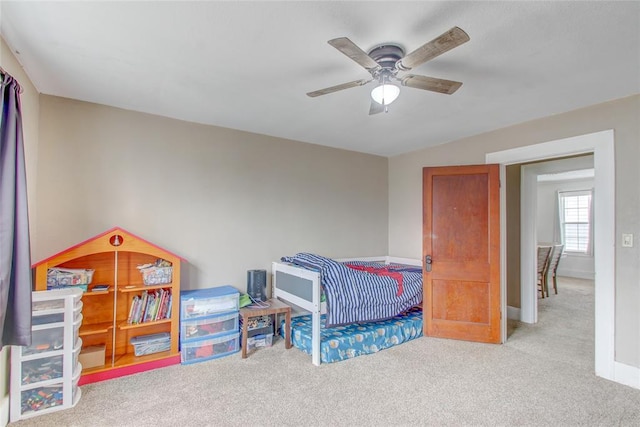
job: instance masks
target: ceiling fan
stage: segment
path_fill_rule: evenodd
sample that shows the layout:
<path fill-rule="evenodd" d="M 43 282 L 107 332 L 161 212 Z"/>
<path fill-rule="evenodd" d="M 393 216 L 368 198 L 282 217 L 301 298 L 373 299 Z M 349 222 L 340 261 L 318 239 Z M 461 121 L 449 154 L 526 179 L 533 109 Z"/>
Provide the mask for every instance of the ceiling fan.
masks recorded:
<path fill-rule="evenodd" d="M 469 36 L 461 29 L 455 26 L 443 34 L 406 55 L 401 47 L 395 44 L 382 44 L 373 48 L 367 53 L 346 37 L 329 40 L 328 43 L 366 69 L 371 75 L 372 79 L 361 79 L 307 93 L 308 97 L 315 97 L 354 87 L 361 86 L 373 81 L 379 82 L 377 86 L 371 92 L 372 100 L 369 115 L 388 111 L 387 107 L 398 97 L 400 90 L 394 81 L 404 86 L 447 94 L 452 94 L 463 84 L 460 82 L 412 74 L 398 75 L 399 71 L 406 72 L 470 40 Z"/>

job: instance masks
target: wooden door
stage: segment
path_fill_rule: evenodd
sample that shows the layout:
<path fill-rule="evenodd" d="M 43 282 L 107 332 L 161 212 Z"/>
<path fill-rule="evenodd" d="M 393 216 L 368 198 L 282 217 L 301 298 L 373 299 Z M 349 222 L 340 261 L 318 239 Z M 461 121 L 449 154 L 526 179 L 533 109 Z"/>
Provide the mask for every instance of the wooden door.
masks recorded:
<path fill-rule="evenodd" d="M 501 330 L 500 263 L 499 165 L 478 165 L 476 166 L 428 167 L 423 170 L 423 244 L 424 277 L 423 286 L 424 334 L 428 336 L 492 343 L 501 343 Z"/>

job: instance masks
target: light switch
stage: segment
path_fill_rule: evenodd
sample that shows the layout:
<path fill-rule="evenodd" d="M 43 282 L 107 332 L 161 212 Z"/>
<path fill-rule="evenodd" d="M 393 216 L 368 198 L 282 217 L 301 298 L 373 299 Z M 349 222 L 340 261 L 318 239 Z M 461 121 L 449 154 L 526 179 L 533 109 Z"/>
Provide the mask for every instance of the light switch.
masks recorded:
<path fill-rule="evenodd" d="M 633 234 L 622 234 L 622 246 L 625 247 L 633 247 Z"/>

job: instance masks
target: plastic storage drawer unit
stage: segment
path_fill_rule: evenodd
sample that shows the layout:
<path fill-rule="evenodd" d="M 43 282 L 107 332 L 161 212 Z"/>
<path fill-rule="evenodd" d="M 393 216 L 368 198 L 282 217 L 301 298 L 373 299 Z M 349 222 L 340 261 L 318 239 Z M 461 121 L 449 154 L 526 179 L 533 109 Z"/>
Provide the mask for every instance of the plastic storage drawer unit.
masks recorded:
<path fill-rule="evenodd" d="M 190 340 L 207 337 L 211 337 L 232 332 L 237 332 L 239 327 L 239 316 L 238 311 L 226 314 L 205 317 L 192 320 L 186 320 L 181 323 L 181 341 Z"/>
<path fill-rule="evenodd" d="M 185 291 L 182 292 L 180 297 L 181 303 L 181 319 L 184 320 L 227 312 L 239 310 L 239 291 L 233 287 L 228 285 L 213 288 Z"/>
<path fill-rule="evenodd" d="M 81 351 L 82 347 L 82 340 L 79 336 L 74 344 L 73 355 L 73 361 L 72 366 L 76 366 L 79 362 L 79 355 Z"/>
<path fill-rule="evenodd" d="M 209 359 L 219 358 L 239 351 L 239 332 L 236 332 L 218 337 L 201 339 L 182 343 L 181 354 L 181 363 L 186 364 L 200 362 Z"/>
<path fill-rule="evenodd" d="M 36 291 L 32 293 L 32 343 L 28 346 L 12 346 L 11 351 L 11 363 L 10 418 L 11 422 L 75 406 L 81 395 L 80 389 L 72 395 L 72 388 L 80 377 L 82 367 L 78 359 L 83 340 L 78 335 L 83 319 L 82 310 L 83 304 L 81 300 L 82 292 L 77 289 L 65 288 L 47 291 Z"/>

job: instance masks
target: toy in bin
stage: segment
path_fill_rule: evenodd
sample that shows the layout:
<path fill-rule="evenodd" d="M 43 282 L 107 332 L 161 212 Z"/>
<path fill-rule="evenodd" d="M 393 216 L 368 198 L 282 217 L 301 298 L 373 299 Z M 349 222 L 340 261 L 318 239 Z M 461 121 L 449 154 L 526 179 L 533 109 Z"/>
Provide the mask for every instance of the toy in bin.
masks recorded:
<path fill-rule="evenodd" d="M 22 392 L 21 408 L 23 413 L 42 410 L 54 406 L 59 406 L 63 404 L 62 387 L 42 387 Z"/>
<path fill-rule="evenodd" d="M 273 333 L 268 334 L 260 334 L 256 335 L 247 338 L 247 348 L 250 350 L 255 348 L 264 347 L 272 347 Z"/>
<path fill-rule="evenodd" d="M 70 269 L 57 267 L 55 268 L 51 268 L 47 270 L 47 290 L 76 286 L 81 287 L 83 291 L 86 291 L 87 286 L 91 283 L 95 269 Z"/>
<path fill-rule="evenodd" d="M 136 266 L 141 272 L 143 279 L 143 283 L 147 285 L 168 284 L 172 282 L 172 263 L 163 259 L 158 259 L 153 263 L 145 264 Z"/>
<path fill-rule="evenodd" d="M 60 356 L 56 356 L 49 359 L 39 359 L 23 362 L 22 369 L 22 384 L 24 385 L 60 378 L 63 376 L 63 359 L 61 354 Z"/>
<path fill-rule="evenodd" d="M 159 333 L 155 334 L 143 335 L 131 338 L 130 342 L 134 347 L 134 352 L 135 356 L 139 356 L 161 352 L 170 350 L 171 346 L 170 333 Z"/>
<path fill-rule="evenodd" d="M 247 330 L 259 329 L 272 326 L 271 315 L 262 315 L 264 316 L 252 317 L 247 320 Z"/>

